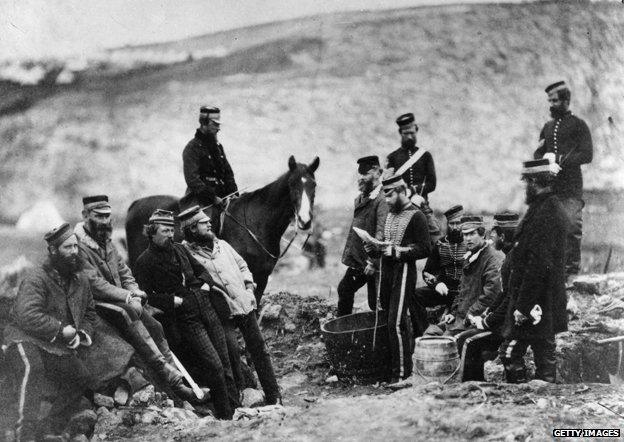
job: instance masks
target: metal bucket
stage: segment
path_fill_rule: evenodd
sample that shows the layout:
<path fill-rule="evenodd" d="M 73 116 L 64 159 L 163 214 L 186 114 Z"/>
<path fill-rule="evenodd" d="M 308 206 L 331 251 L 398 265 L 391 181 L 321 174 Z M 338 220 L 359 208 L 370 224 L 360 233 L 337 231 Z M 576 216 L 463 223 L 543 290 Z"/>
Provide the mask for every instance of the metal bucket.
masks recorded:
<path fill-rule="evenodd" d="M 375 312 L 365 312 L 348 315 L 329 321 L 321 326 L 321 330 L 325 343 L 329 360 L 334 372 L 341 378 L 350 377 L 365 382 L 373 382 L 388 379 L 390 372 L 388 334 L 387 327 L 387 312 L 380 311 L 376 328 L 375 327 Z M 375 344 L 373 349 L 373 336 L 376 329 Z"/>
<path fill-rule="evenodd" d="M 430 381 L 438 380 L 444 383 L 457 381 L 457 373 L 459 369 L 460 359 L 455 338 L 448 336 L 424 336 L 416 339 L 414 352 L 413 356 L 414 370 L 417 374 Z"/>

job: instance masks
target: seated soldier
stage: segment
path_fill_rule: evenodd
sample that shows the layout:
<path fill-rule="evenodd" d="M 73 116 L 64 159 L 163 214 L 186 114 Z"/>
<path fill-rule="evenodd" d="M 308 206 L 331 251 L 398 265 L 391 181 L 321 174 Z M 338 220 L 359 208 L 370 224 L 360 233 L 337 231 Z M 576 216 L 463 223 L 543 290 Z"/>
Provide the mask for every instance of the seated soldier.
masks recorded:
<path fill-rule="evenodd" d="M 18 441 L 42 440 L 45 436 L 60 435 L 74 412 L 83 393 L 92 382 L 91 375 L 78 355 L 79 348 L 92 345 L 93 332 L 97 319 L 88 278 L 82 270 L 78 254 L 77 240 L 69 224 L 65 223 L 45 235 L 49 253 L 46 261 L 41 265 L 30 270 L 20 286 L 12 313 L 11 320 L 4 333 L 4 343 L 7 347 L 6 355 L 9 366 L 18 379 L 19 396 L 16 402 L 18 420 L 15 426 L 15 436 Z M 46 418 L 39 422 L 40 404 L 45 383 L 45 377 L 58 383 L 59 391 Z M 90 437 L 98 417 L 90 409 L 73 416 L 72 421 L 80 420 L 88 428 L 86 436 Z M 78 435 L 71 428 L 71 421 L 67 431 L 71 437 Z"/>
<path fill-rule="evenodd" d="M 460 205 L 455 205 L 444 213 L 447 220 L 447 235 L 435 242 L 431 255 L 427 260 L 422 275 L 427 286 L 416 289 L 415 296 L 410 299 L 410 313 L 415 337 L 421 336 L 428 326 L 427 313 L 426 307 L 434 307 L 440 305 L 446 305 L 445 314 L 449 311 L 458 292 L 461 278 L 464 256 L 467 250 L 463 240 L 461 229 L 461 218 L 464 208 Z"/>
<path fill-rule="evenodd" d="M 149 246 L 137 259 L 135 273 L 140 286 L 147 292 L 151 303 L 158 308 L 178 327 L 202 368 L 202 377 L 199 381 L 210 388 L 210 393 L 214 403 L 217 419 L 232 419 L 233 409 L 239 406 L 239 393 L 232 372 L 224 330 L 209 299 L 209 290 L 215 283 L 209 274 L 186 250 L 181 244 L 173 243 L 174 227 L 173 212 L 158 209 L 150 217 L 144 233 L 149 237 Z M 170 329 L 165 328 L 165 332 L 170 334 Z M 166 335 L 171 340 L 171 334 Z"/>
<path fill-rule="evenodd" d="M 147 295 L 140 289 L 128 267 L 120 256 L 110 239 L 112 231 L 111 218 L 111 207 L 105 194 L 83 198 L 83 222 L 76 225 L 74 231 L 79 241 L 79 251 L 90 279 L 94 300 L 111 304 L 125 311 L 131 321 L 128 325 L 121 321 L 115 321 L 125 339 L 130 343 L 151 370 L 182 399 L 194 403 L 199 400 L 190 388 L 184 385 L 182 375 L 176 368 L 161 324 L 156 320 L 143 308 L 142 303 L 147 300 Z"/>
<path fill-rule="evenodd" d="M 496 350 L 503 341 L 500 330 L 506 313 L 506 298 L 505 287 L 508 276 L 508 266 L 512 249 L 514 245 L 514 236 L 515 230 L 518 225 L 519 216 L 517 213 L 505 212 L 496 214 L 495 213 L 493 227 L 490 235 L 493 241 L 493 245 L 496 249 L 504 252 L 506 256 L 501 268 L 502 290 L 496 301 L 479 316 L 469 316 L 469 320 L 475 328 L 462 333 L 456 336 L 458 348 L 462 353 L 463 369 L 463 381 L 472 380 L 484 381 L 483 363 L 488 359 L 493 359 L 496 355 Z"/>
<path fill-rule="evenodd" d="M 234 337 L 234 345 L 238 346 L 235 333 L 228 333 L 228 329 L 233 331 L 235 326 L 239 328 L 243 336 L 246 347 L 250 354 L 265 394 L 266 404 L 281 403 L 281 397 L 268 350 L 256 319 L 256 299 L 254 295 L 255 286 L 252 275 L 244 259 L 225 241 L 217 238 L 211 229 L 210 219 L 197 205 L 179 214 L 180 225 L 186 238 L 182 243 L 194 258 L 208 271 L 212 278 L 225 288 L 225 292 L 211 294 L 210 298 L 228 334 Z M 230 355 L 234 372 L 240 372 L 240 359 L 238 353 Z"/>
<path fill-rule="evenodd" d="M 485 236 L 485 229 L 482 216 L 462 216 L 461 221 L 461 226 L 464 242 L 468 251 L 464 257 L 464 263 L 459 290 L 449 313 L 444 316 L 444 322 L 446 326 L 446 334 L 455 335 L 467 330 L 470 325 L 469 316 L 478 316 L 495 301 L 501 290 L 500 269 L 504 256 L 501 252 L 496 250 L 487 243 Z"/>

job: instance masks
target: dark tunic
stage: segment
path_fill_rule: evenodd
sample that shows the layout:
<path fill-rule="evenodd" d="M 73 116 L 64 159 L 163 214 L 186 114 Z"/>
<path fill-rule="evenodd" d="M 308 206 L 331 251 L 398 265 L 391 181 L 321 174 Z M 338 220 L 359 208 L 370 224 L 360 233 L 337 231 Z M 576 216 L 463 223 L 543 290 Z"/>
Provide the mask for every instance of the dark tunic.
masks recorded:
<path fill-rule="evenodd" d="M 200 205 L 208 205 L 214 202 L 215 196 L 224 197 L 238 190 L 232 169 L 227 159 L 222 145 L 216 141 L 214 135 L 205 135 L 197 130 L 194 138 L 188 142 L 183 152 L 183 167 L 185 180 L 188 186 L 184 199 L 196 199 Z"/>
<path fill-rule="evenodd" d="M 551 193 L 545 193 L 537 196 L 535 201 L 530 204 L 528 211 L 519 225 L 516 238 L 517 244 L 510 256 L 508 281 L 506 285 L 509 298 L 503 330 L 503 336 L 509 339 L 536 338 L 545 338 L 554 336 L 554 334 L 567 330 L 567 323 L 564 262 L 566 230 L 567 222 L 559 200 Z M 538 324 L 532 326 L 531 319 L 520 326 L 515 325 L 513 311 L 518 310 L 530 319 L 530 313 L 536 304 L 542 308 L 542 318 Z"/>
<path fill-rule="evenodd" d="M 465 244 L 450 242 L 446 237 L 436 242 L 431 254 L 427 261 L 422 273 L 430 273 L 435 278 L 423 278 L 428 286 L 433 289 L 440 282 L 444 283 L 451 290 L 457 290 L 460 283 L 463 268 L 464 256 L 467 251 Z"/>
<path fill-rule="evenodd" d="M 402 175 L 403 179 L 409 186 L 413 186 L 416 190 L 423 198 L 428 199 L 428 194 L 434 191 L 436 187 L 436 174 L 432 155 L 427 151 Z M 388 155 L 386 167 L 393 168 L 396 172 L 419 148 L 417 147 L 415 152 L 412 152 L 407 149 L 401 147 Z"/>
<path fill-rule="evenodd" d="M 585 122 L 568 111 L 562 117 L 548 121 L 544 126 L 540 134 L 540 146 L 534 153 L 534 158 L 539 159 L 546 153 L 555 153 L 557 162 L 562 169 L 557 176 L 553 190 L 555 194 L 568 197 L 582 198 L 583 182 L 582 178 L 581 165 L 591 163 L 593 156 L 593 148 L 591 135 L 588 127 Z"/>

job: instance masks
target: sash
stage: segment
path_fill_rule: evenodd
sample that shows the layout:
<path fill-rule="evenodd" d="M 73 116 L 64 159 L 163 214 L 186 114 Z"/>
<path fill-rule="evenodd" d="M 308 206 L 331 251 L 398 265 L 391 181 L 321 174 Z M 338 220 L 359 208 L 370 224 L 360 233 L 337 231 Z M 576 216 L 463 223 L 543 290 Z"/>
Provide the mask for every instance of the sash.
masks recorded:
<path fill-rule="evenodd" d="M 395 170 L 395 175 L 402 175 L 422 157 L 422 155 L 428 151 L 419 147 L 419 150 L 412 156 L 396 171 Z"/>

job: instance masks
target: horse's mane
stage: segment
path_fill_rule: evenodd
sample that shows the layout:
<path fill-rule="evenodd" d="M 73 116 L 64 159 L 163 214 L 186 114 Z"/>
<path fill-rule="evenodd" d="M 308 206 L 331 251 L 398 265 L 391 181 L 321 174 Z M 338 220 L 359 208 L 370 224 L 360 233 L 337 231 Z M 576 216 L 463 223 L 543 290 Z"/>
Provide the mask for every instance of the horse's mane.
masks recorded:
<path fill-rule="evenodd" d="M 241 202 L 247 202 L 250 200 L 258 198 L 263 200 L 273 189 L 277 187 L 279 188 L 283 181 L 286 181 L 290 171 L 288 171 L 283 174 L 273 181 L 258 189 L 249 192 L 245 192 L 241 194 L 237 200 Z"/>

